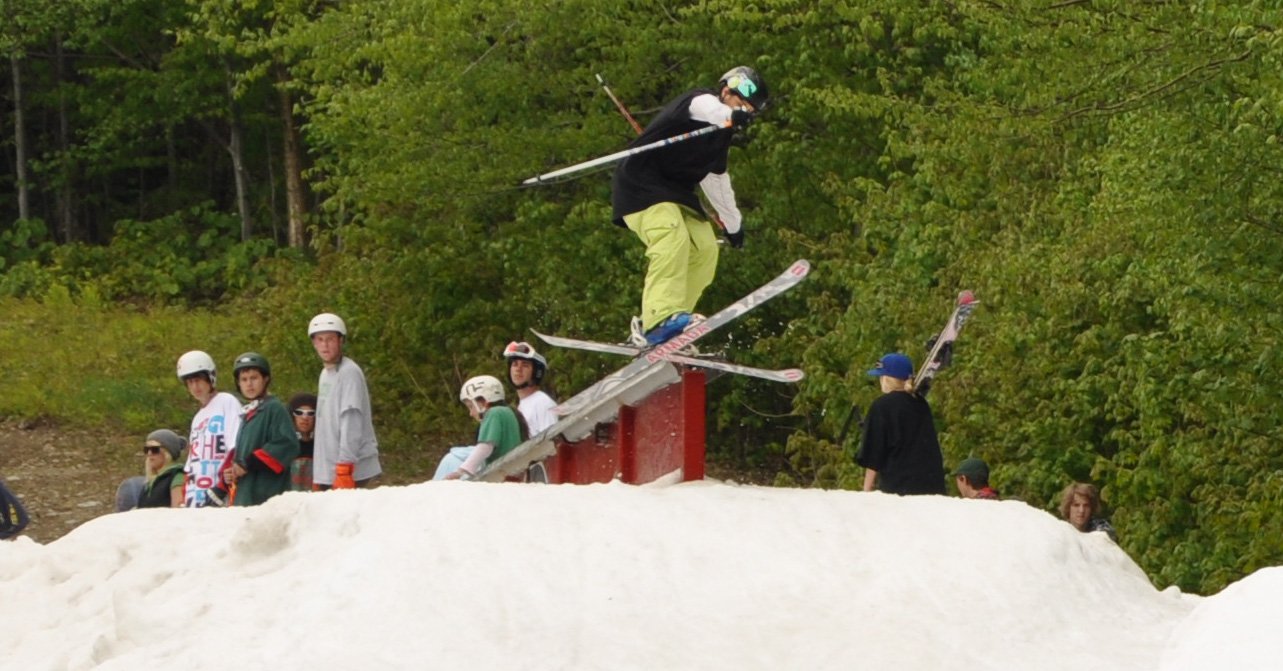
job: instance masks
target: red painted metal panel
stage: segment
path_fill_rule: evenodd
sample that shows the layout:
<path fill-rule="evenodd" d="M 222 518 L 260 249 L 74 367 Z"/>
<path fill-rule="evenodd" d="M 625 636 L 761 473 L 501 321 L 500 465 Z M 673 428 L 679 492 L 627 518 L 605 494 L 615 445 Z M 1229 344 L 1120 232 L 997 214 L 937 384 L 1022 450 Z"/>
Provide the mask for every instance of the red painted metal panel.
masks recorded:
<path fill-rule="evenodd" d="M 704 478 L 705 437 L 705 374 L 701 370 L 683 369 L 681 382 L 655 392 L 635 407 L 622 406 L 615 422 L 599 426 L 595 435 L 573 443 L 558 441 L 557 454 L 545 461 L 550 483 L 585 484 L 610 481 L 616 478 L 631 484 L 644 484 L 681 468 L 684 481 Z"/>

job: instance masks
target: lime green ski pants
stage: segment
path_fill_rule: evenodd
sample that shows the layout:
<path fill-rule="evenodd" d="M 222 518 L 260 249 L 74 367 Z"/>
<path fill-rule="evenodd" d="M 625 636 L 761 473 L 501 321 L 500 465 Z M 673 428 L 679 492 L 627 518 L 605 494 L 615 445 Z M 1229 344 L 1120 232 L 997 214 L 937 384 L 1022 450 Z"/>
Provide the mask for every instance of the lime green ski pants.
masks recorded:
<path fill-rule="evenodd" d="M 643 328 L 648 331 L 673 314 L 680 312 L 693 312 L 702 293 L 714 278 L 718 257 L 718 246 L 712 224 L 697 214 L 672 202 L 663 202 L 624 217 L 624 222 L 646 246 L 648 265 L 642 296 L 642 314 Z"/>

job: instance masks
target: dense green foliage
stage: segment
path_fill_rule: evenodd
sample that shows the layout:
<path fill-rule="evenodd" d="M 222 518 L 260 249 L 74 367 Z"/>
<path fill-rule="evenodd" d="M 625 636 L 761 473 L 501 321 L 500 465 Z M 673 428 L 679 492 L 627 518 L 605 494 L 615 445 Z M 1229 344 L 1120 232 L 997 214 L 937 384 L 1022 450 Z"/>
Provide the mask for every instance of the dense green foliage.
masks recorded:
<path fill-rule="evenodd" d="M 0 412 L 96 421 L 117 416 L 133 429 L 178 420 L 170 364 L 181 350 L 204 346 L 223 358 L 252 346 L 295 367 L 287 382 L 306 385 L 316 368 L 302 330 L 310 314 L 334 309 L 352 324 L 354 353 L 370 375 L 384 443 L 405 474 L 425 473 L 439 451 L 472 429 L 452 398 L 468 375 L 500 372 L 499 347 L 536 329 L 596 339 L 620 339 L 640 295 L 641 245 L 609 222 L 609 172 L 528 190 L 514 186 L 524 177 L 620 149 L 632 133 L 592 77 L 601 72 L 643 121 L 676 92 L 713 83 L 731 64 L 752 64 L 768 77 L 776 98 L 730 161 L 748 228 L 747 249 L 725 254 L 704 309 L 725 305 L 802 256 L 815 263 L 813 280 L 730 329 L 724 348 L 733 360 L 765 366 L 803 365 L 809 377 L 796 389 L 724 377 L 710 387 L 712 459 L 772 474 L 779 484 L 855 488 L 854 438 L 837 441 L 853 404 L 865 408 L 878 392 L 862 373 L 885 350 L 922 355 L 922 342 L 940 327 L 958 290 L 972 288 L 983 301 L 932 398 L 949 464 L 973 454 L 990 461 L 1000 491 L 1051 511 L 1058 491 L 1074 479 L 1100 484 L 1125 547 L 1159 584 L 1207 592 L 1283 557 L 1280 313 L 1274 296 L 1283 281 L 1283 147 L 1283 38 L 1272 3 L 986 2 L 727 0 L 651 3 L 568 0 L 536 6 L 508 0 L 311 3 L 244 0 L 75 0 L 81 12 L 47 12 L 39 2 L 0 0 L 0 45 L 24 83 L 33 214 L 18 220 L 17 187 L 0 193 L 0 283 L 7 335 L 23 345 L 0 354 Z M 302 128 L 311 206 L 308 250 L 284 250 L 282 94 Z M 556 388 L 570 393 L 623 362 L 582 352 L 551 352 Z M 6 105 L 4 182 L 15 181 L 16 120 Z M 95 357 L 104 352 L 133 362 L 109 376 Z M 234 189 L 234 155 L 245 163 L 249 188 Z M 69 193 L 76 203 L 70 227 L 58 206 Z"/>

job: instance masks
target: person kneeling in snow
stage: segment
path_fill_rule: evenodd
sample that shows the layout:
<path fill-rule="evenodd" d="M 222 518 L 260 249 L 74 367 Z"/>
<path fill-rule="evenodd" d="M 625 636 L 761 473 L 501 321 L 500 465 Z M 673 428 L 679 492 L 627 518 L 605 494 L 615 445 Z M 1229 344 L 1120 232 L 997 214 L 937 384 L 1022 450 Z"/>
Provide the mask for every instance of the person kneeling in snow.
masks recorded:
<path fill-rule="evenodd" d="M 505 455 L 528 437 L 528 428 L 523 418 L 505 403 L 503 384 L 493 376 L 484 375 L 471 378 L 461 388 L 460 401 L 466 405 L 472 417 L 481 423 L 475 446 L 452 447 L 442 460 L 436 470 L 433 480 L 450 480 L 465 477 L 473 477 L 487 466 Z"/>

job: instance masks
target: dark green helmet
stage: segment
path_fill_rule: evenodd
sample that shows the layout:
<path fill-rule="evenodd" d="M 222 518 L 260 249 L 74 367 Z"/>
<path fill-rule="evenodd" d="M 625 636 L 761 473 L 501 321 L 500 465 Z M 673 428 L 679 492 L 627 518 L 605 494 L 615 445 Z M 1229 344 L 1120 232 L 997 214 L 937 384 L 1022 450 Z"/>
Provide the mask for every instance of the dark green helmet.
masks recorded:
<path fill-rule="evenodd" d="M 270 364 L 264 356 L 255 352 L 248 352 L 240 355 L 235 359 L 234 368 L 234 375 L 238 378 L 241 370 L 249 368 L 257 369 L 265 376 L 271 377 L 271 371 Z"/>

